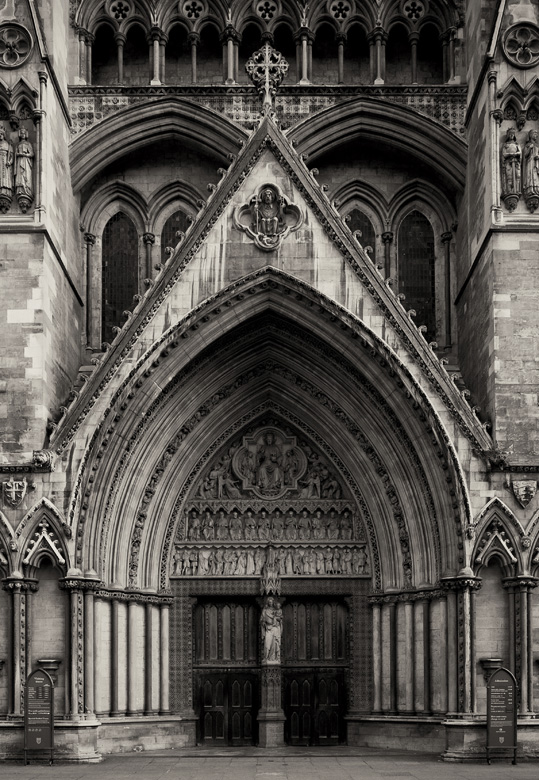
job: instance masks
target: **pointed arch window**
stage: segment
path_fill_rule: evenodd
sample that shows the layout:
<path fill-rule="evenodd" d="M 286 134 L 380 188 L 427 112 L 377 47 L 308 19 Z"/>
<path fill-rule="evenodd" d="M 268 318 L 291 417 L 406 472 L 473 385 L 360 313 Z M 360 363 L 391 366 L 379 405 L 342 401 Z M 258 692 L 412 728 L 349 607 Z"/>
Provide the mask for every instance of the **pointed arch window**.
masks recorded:
<path fill-rule="evenodd" d="M 353 208 L 348 215 L 350 219 L 347 224 L 352 233 L 359 231 L 361 234 L 359 241 L 363 247 L 371 247 L 372 251 L 368 254 L 374 262 L 376 255 L 376 233 L 372 222 L 368 216 L 358 208 Z"/>
<path fill-rule="evenodd" d="M 175 247 L 180 239 L 177 235 L 178 231 L 185 233 L 189 225 L 189 219 L 187 214 L 179 209 L 168 218 L 163 227 L 161 234 L 161 252 L 162 262 L 167 261 L 167 255 L 165 251 L 166 247 Z"/>
<path fill-rule="evenodd" d="M 107 223 L 103 232 L 102 243 L 102 341 L 111 342 L 114 337 L 112 329 L 116 326 L 121 326 L 124 322 L 123 312 L 133 307 L 133 297 L 138 291 L 138 237 L 134 223 L 125 213 L 120 211 L 113 216 Z"/>
<path fill-rule="evenodd" d="M 435 312 L 435 269 L 434 232 L 430 222 L 419 210 L 413 210 L 401 223 L 398 235 L 398 275 L 399 291 L 406 296 L 406 308 L 416 310 L 415 322 L 419 325 L 427 325 L 427 337 L 429 341 L 435 340 L 436 331 Z"/>

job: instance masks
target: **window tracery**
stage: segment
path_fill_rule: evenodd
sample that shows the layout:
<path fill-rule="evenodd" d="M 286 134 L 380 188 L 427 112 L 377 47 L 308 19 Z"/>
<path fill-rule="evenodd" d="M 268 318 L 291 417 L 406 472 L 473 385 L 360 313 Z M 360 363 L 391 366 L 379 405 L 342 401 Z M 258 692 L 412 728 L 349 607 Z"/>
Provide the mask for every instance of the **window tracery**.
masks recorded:
<path fill-rule="evenodd" d="M 435 288 L 434 253 L 434 232 L 430 222 L 419 210 L 414 210 L 405 217 L 400 226 L 398 236 L 398 290 L 406 296 L 406 307 L 416 311 L 416 324 L 426 326 L 427 341 L 434 341 L 436 336 Z"/>
<path fill-rule="evenodd" d="M 108 222 L 103 232 L 102 249 L 102 341 L 110 343 L 114 337 L 114 328 L 121 327 L 124 321 L 123 312 L 131 309 L 133 302 L 133 297 L 138 291 L 138 238 L 135 226 L 131 219 L 123 212 L 119 210 Z"/>

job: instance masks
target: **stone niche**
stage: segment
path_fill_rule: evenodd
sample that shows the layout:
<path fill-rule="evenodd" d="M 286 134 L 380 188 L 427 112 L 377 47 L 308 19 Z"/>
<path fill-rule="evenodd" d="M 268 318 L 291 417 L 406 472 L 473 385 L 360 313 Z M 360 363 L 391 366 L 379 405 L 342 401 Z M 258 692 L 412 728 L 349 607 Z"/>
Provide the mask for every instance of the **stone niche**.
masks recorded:
<path fill-rule="evenodd" d="M 268 419 L 245 431 L 222 449 L 203 467 L 186 503 L 175 543 L 172 576 L 189 577 L 261 577 L 269 571 L 283 577 L 356 577 L 370 574 L 369 552 L 363 523 L 350 490 L 337 469 L 314 443 L 287 426 Z"/>

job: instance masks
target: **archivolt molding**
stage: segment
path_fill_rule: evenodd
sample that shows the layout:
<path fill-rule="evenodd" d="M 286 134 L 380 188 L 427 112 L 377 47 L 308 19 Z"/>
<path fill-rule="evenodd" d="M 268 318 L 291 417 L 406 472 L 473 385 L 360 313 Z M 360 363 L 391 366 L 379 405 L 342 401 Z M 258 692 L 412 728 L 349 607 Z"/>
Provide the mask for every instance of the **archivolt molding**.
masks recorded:
<path fill-rule="evenodd" d="M 310 161 L 348 142 L 367 139 L 374 144 L 387 143 L 403 153 L 419 159 L 439 174 L 457 191 L 464 191 L 467 151 L 466 145 L 452 133 L 433 121 L 408 108 L 368 98 L 342 102 L 298 123 L 287 132 L 287 137 L 300 153 L 307 155 Z"/>
<path fill-rule="evenodd" d="M 201 153 L 214 157 L 218 163 L 229 164 L 227 156 L 237 154 L 246 137 L 245 131 L 219 113 L 183 98 L 166 98 L 152 101 L 144 105 L 134 105 L 118 112 L 104 120 L 99 125 L 79 134 L 71 145 L 71 167 L 73 188 L 76 193 L 104 168 L 123 156 L 137 151 L 151 144 L 170 138 L 180 138 L 196 147 Z"/>
<path fill-rule="evenodd" d="M 454 481 L 454 507 L 456 512 L 457 528 L 463 527 L 459 512 L 462 504 L 465 518 L 471 518 L 466 486 L 454 448 L 439 417 L 432 407 L 425 393 L 388 346 L 374 335 L 359 321 L 318 294 L 284 275 L 271 270 L 267 270 L 237 284 L 225 293 L 220 293 L 194 313 L 162 337 L 133 369 L 117 391 L 102 420 L 97 423 L 90 443 L 85 451 L 76 479 L 69 512 L 70 525 L 74 524 L 76 511 L 81 500 L 81 489 L 86 481 L 86 495 L 82 499 L 77 531 L 77 557 L 82 555 L 83 532 L 92 484 L 97 476 L 96 471 L 106 460 L 103 456 L 116 426 L 121 421 L 124 411 L 131 408 L 135 395 L 147 378 L 157 387 L 164 382 L 158 376 L 164 372 L 170 376 L 170 355 L 174 355 L 182 340 L 200 334 L 204 342 L 204 329 L 212 328 L 211 321 L 228 311 L 236 322 L 232 305 L 245 300 L 252 301 L 254 293 L 267 294 L 269 288 L 275 291 L 275 300 L 289 301 L 289 291 L 296 291 L 293 302 L 294 309 L 299 306 L 311 313 L 313 303 L 322 304 L 325 315 L 331 319 L 336 318 L 355 341 L 355 348 L 361 346 L 369 360 L 374 359 L 379 367 L 412 403 L 415 417 L 425 425 L 443 469 L 448 470 Z M 107 515 L 114 503 L 114 492 L 119 481 L 119 471 L 127 461 L 129 450 L 135 444 L 145 423 L 144 418 L 130 434 L 127 447 L 116 462 L 117 471 L 109 483 L 103 515 Z M 90 485 L 85 476 L 90 465 Z M 195 360 L 190 366 L 191 371 L 198 365 Z M 171 390 L 165 385 L 164 396 Z M 222 332 L 225 323 L 221 323 L 218 328 Z M 468 525 L 470 519 L 464 519 L 464 525 Z"/>
<path fill-rule="evenodd" d="M 340 220 L 339 216 L 330 206 L 325 195 L 296 160 L 273 124 L 266 119 L 245 150 L 232 165 L 232 170 L 221 182 L 210 198 L 196 225 L 191 228 L 176 254 L 149 293 L 116 338 L 111 353 L 90 379 L 83 391 L 80 399 L 76 400 L 54 436 L 58 441 L 60 433 L 67 429 L 64 439 L 55 447 L 62 451 L 90 409 L 142 335 L 144 330 L 178 281 L 184 269 L 200 249 L 206 236 L 223 212 L 230 198 L 240 187 L 266 148 L 270 149 L 316 214 L 339 252 L 344 256 L 371 297 L 377 304 L 405 347 L 420 366 L 425 377 L 429 380 L 476 449 L 480 451 L 491 448 L 490 439 L 470 410 L 463 405 L 456 389 L 443 368 L 428 349 L 420 333 L 406 315 L 399 303 L 387 289 L 369 260 L 363 254 Z M 200 305 L 191 312 L 196 317 Z M 341 318 L 343 310 L 335 304 Z"/>
<path fill-rule="evenodd" d="M 413 464 L 427 508 L 427 513 L 433 525 L 433 537 L 435 541 L 435 553 L 438 571 L 440 567 L 440 534 L 436 522 L 437 511 L 435 506 L 427 477 L 420 463 L 416 452 L 398 418 L 381 396 L 358 372 L 350 367 L 348 371 L 353 378 L 354 386 L 370 397 L 375 405 L 381 407 L 380 413 L 389 423 L 397 438 L 408 451 L 406 461 Z M 98 512 L 107 528 L 107 518 L 115 499 L 115 492 L 121 478 L 120 474 L 126 468 L 128 451 L 132 452 L 137 440 L 141 438 L 143 426 L 148 424 L 156 417 L 158 408 L 164 402 L 161 396 L 148 409 L 144 420 L 139 423 L 119 459 L 114 456 L 117 469 L 112 480 L 114 487 L 110 487 L 104 510 Z M 271 375 L 287 375 L 295 386 L 310 394 L 311 398 L 331 408 L 340 420 L 343 412 L 316 388 L 307 384 L 298 377 L 294 378 L 286 369 L 273 365 Z M 206 403 L 191 417 L 191 422 L 194 426 L 208 415 L 213 404 L 228 396 L 227 389 L 222 389 Z M 376 456 L 368 442 L 356 430 L 353 434 L 368 453 L 379 473 L 385 469 L 380 465 L 376 466 Z M 155 491 L 155 486 L 162 475 L 162 469 L 158 464 L 156 472 L 150 481 L 150 488 L 143 503 L 149 504 Z M 183 429 L 175 438 L 175 446 L 169 445 L 164 460 L 169 460 L 169 455 L 176 450 L 190 429 Z M 183 372 L 174 379 L 172 385 L 183 384 L 194 367 L 190 366 L 187 372 Z M 106 529 L 101 539 L 101 555 L 103 564 L 104 551 L 109 548 Z M 315 340 L 310 340 L 308 345 L 310 352 L 317 347 Z M 391 501 L 392 490 L 391 485 L 386 485 L 385 490 Z M 165 395 L 169 397 L 174 388 L 170 385 L 165 388 Z M 343 361 L 335 364 L 335 370 L 343 370 Z M 240 388 L 245 385 L 245 380 L 240 378 L 236 383 Z M 294 337 L 294 327 L 286 330 L 290 336 Z M 461 528 L 459 513 L 456 511 L 455 519 Z M 219 352 L 222 358 L 226 354 L 220 344 Z M 233 343 L 238 347 L 241 343 L 236 336 Z M 294 350 L 298 351 L 302 346 L 299 341 Z M 455 488 L 446 486 L 456 496 Z M 203 365 L 197 364 L 194 370 L 199 370 Z M 455 500 L 455 510 L 459 509 L 459 503 Z M 442 470 L 447 468 L 447 464 L 442 462 Z M 325 360 L 330 359 L 330 355 L 326 353 Z M 403 544 L 407 546 L 407 541 L 403 538 Z M 259 368 L 259 373 L 267 368 Z M 353 427 L 349 419 L 349 428 Z M 435 436 L 432 444 L 436 443 Z"/>

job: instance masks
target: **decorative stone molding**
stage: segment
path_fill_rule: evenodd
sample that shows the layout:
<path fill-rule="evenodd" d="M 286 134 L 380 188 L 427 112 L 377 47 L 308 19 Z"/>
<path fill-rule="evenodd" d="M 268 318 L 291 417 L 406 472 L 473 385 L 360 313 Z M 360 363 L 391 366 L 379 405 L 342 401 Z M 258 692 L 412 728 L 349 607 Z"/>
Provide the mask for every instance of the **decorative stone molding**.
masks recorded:
<path fill-rule="evenodd" d="M 23 554 L 23 563 L 27 565 L 35 561 L 36 557 L 40 551 L 45 550 L 49 553 L 52 553 L 53 558 L 62 565 L 67 564 L 61 546 L 52 527 L 48 521 L 44 518 L 39 524 L 28 544 Z"/>
<path fill-rule="evenodd" d="M 352 0 L 327 0 L 326 7 L 328 12 L 338 23 L 342 24 L 352 17 L 355 12 L 355 2 Z"/>
<path fill-rule="evenodd" d="M 29 31 L 22 25 L 16 22 L 11 21 L 0 24 L 0 68 L 8 68 L 13 69 L 22 66 L 27 60 L 31 53 L 33 45 L 32 38 Z"/>
<path fill-rule="evenodd" d="M 539 28 L 536 24 L 526 21 L 522 21 L 511 26 L 505 33 L 502 46 L 505 57 L 514 65 L 520 68 L 530 68 L 535 66 L 539 61 Z"/>

